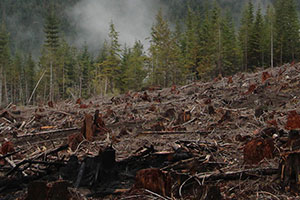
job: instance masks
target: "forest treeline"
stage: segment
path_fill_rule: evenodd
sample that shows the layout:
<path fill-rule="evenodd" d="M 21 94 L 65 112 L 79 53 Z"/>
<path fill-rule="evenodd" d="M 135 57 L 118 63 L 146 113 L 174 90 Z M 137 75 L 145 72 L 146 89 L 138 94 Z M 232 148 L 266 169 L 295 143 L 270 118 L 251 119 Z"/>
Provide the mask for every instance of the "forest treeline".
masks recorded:
<path fill-rule="evenodd" d="M 188 83 L 192 81 L 210 79 L 220 75 L 228 76 L 240 71 L 253 71 L 260 67 L 267 68 L 298 60 L 300 56 L 300 26 L 296 0 L 277 0 L 269 4 L 265 12 L 259 7 L 255 9 L 253 4 L 250 0 L 243 9 L 241 14 L 240 25 L 236 28 L 234 19 L 229 11 L 221 8 L 217 1 L 211 4 L 205 9 L 187 4 L 186 13 L 171 26 L 169 20 L 165 18 L 162 9 L 158 12 L 150 33 L 150 48 L 145 50 L 141 41 L 136 41 L 133 46 L 121 45 L 119 41 L 119 33 L 113 22 L 108 22 L 109 32 L 107 39 L 101 46 L 100 50 L 95 57 L 90 52 L 86 44 L 79 48 L 73 46 L 67 42 L 62 30 L 67 22 L 57 16 L 55 6 L 49 7 L 45 15 L 43 28 L 44 41 L 41 45 L 40 57 L 35 61 L 32 57 L 32 52 L 23 51 L 15 49 L 12 54 L 11 40 L 6 21 L 2 20 L 0 31 L 0 104 L 7 104 L 11 102 L 19 104 L 25 104 L 43 102 L 50 100 L 58 101 L 68 98 L 87 98 L 97 95 L 105 95 L 123 93 L 132 90 L 140 90 L 144 87 L 151 86 L 167 87 L 174 84 L 179 85 Z"/>

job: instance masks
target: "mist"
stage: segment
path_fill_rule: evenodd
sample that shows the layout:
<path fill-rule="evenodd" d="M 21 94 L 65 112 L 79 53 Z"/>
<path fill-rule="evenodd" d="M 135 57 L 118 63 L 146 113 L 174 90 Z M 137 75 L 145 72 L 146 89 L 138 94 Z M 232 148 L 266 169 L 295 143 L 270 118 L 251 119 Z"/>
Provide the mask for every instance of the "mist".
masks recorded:
<path fill-rule="evenodd" d="M 122 45 L 132 46 L 136 40 L 140 40 L 144 45 L 145 49 L 149 47 L 149 38 L 152 26 L 155 20 L 155 16 L 159 9 L 164 6 L 158 0 L 87 0 L 83 0 L 67 11 L 71 21 L 76 28 L 77 34 L 75 41 L 76 46 L 82 46 L 85 42 L 91 51 L 97 51 L 108 37 L 110 23 L 113 22 L 115 26 L 116 31 L 119 32 L 119 43 Z"/>

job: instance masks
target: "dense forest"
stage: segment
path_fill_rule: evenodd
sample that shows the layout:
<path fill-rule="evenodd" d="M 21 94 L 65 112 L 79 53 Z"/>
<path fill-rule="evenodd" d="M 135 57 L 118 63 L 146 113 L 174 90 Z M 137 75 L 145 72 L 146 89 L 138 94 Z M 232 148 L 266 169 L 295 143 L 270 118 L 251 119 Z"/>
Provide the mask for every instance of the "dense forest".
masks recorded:
<path fill-rule="evenodd" d="M 77 0 L 60 1 L 34 0 L 15 1 L 1 0 L 0 54 L 0 104 L 7 104 L 11 102 L 19 104 L 29 104 L 43 102 L 51 100 L 57 101 L 69 98 L 87 98 L 97 95 L 106 95 L 122 93 L 132 90 L 140 90 L 144 87 L 153 86 L 167 87 L 173 85 L 185 84 L 192 81 L 209 79 L 219 76 L 229 76 L 240 71 L 253 71 L 257 68 L 271 67 L 298 60 L 300 56 L 299 11 L 299 2 L 294 0 L 263 0 L 259 1 L 235 0 L 230 1 L 226 0 L 211 1 L 207 0 L 161 0 L 153 2 L 162 6 L 158 9 L 152 27 L 149 27 L 149 48 L 145 49 L 143 43 L 137 40 L 133 46 L 121 45 L 119 38 L 120 33 L 112 20 L 105 22 L 110 29 L 105 41 L 95 41 L 100 47 L 97 52 L 90 52 L 89 46 L 85 43 L 78 47 L 74 42 L 78 36 L 77 28 L 78 24 L 71 20 L 68 14 L 69 9 L 81 1 Z"/>

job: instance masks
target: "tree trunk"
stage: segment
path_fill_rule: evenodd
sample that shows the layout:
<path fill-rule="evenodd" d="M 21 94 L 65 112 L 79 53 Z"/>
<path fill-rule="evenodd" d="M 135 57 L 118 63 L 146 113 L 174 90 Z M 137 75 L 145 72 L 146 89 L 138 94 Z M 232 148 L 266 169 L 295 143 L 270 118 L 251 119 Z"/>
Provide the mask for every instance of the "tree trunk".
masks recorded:
<path fill-rule="evenodd" d="M 64 100 L 65 96 L 65 75 L 64 62 L 63 62 L 62 77 L 62 97 Z"/>
<path fill-rule="evenodd" d="M 281 42 L 280 56 L 280 65 L 284 64 L 283 63 L 283 45 Z"/>
<path fill-rule="evenodd" d="M 8 97 L 8 90 L 7 85 L 6 76 L 4 73 L 4 82 L 5 96 L 5 104 L 8 104 L 8 100 L 9 102 Z"/>
<path fill-rule="evenodd" d="M 274 55 L 273 42 L 273 27 L 271 24 L 271 66 L 273 69 L 274 65 L 274 58 L 273 60 Z"/>
<path fill-rule="evenodd" d="M 50 88 L 50 92 L 49 95 L 50 93 L 49 100 L 52 101 L 53 101 L 53 63 L 51 58 L 50 65 L 50 86 L 49 90 Z"/>
<path fill-rule="evenodd" d="M 0 107 L 2 104 L 2 96 L 3 98 L 2 93 L 3 79 L 3 75 L 2 66 L 0 69 Z"/>
<path fill-rule="evenodd" d="M 222 57 L 221 52 L 221 29 L 219 24 L 219 30 L 218 35 L 219 33 L 218 49 L 218 68 L 219 74 L 222 74 L 222 60 L 220 59 L 222 59 L 221 55 Z"/>
<path fill-rule="evenodd" d="M 78 78 L 80 79 L 79 82 L 79 98 L 81 98 L 82 92 L 82 77 Z"/>
<path fill-rule="evenodd" d="M 108 78 L 106 76 L 105 81 L 104 95 L 106 96 L 107 92 L 108 84 Z"/>

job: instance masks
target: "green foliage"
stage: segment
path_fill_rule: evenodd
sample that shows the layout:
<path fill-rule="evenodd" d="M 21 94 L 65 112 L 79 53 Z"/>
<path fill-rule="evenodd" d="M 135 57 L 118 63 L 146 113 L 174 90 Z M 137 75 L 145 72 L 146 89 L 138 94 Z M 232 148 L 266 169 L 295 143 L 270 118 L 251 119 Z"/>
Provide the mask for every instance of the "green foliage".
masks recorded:
<path fill-rule="evenodd" d="M 150 58 L 151 59 L 150 84 L 154 85 L 158 85 L 166 87 L 171 85 L 175 83 L 174 74 L 176 74 L 176 67 L 179 62 L 180 57 L 176 56 L 179 51 L 176 40 L 172 34 L 168 24 L 163 18 L 161 9 L 156 16 L 156 23 L 152 26 L 151 33 L 151 37 L 150 46 L 149 50 L 151 55 Z"/>
<path fill-rule="evenodd" d="M 275 42 L 274 47 L 276 62 L 277 64 L 281 64 L 287 62 L 291 60 L 295 60 L 299 52 L 299 28 L 300 30 L 299 21 L 299 17 L 296 8 L 296 4 L 294 0 L 277 0 L 275 4 Z"/>
<path fill-rule="evenodd" d="M 144 79 L 145 79 L 147 74 L 145 68 L 147 57 L 146 57 L 144 52 L 142 43 L 140 41 L 136 41 L 134 47 L 133 47 L 128 55 L 126 65 L 127 65 L 126 69 L 124 73 L 124 85 L 126 89 L 124 90 L 139 90 L 142 88 Z"/>
<path fill-rule="evenodd" d="M 250 67 L 250 69 L 254 69 L 255 67 L 262 66 L 263 58 L 262 60 L 263 44 L 264 37 L 263 32 L 263 23 L 264 25 L 263 18 L 261 12 L 261 8 L 259 7 L 256 13 L 256 15 L 254 23 L 252 29 L 250 29 L 249 42 L 249 57 L 248 64 Z"/>
<path fill-rule="evenodd" d="M 252 2 L 250 0 L 244 10 L 241 21 L 241 25 L 239 31 L 239 41 L 241 48 L 243 56 L 243 68 L 244 70 L 248 70 L 249 60 L 249 55 L 251 48 L 250 50 L 249 42 L 252 29 L 253 31 L 254 17 L 253 9 L 254 10 Z"/>

